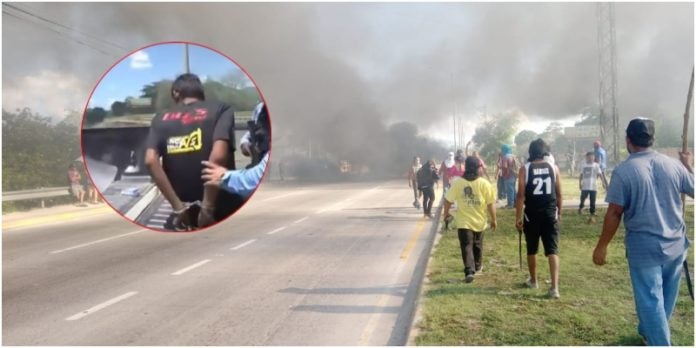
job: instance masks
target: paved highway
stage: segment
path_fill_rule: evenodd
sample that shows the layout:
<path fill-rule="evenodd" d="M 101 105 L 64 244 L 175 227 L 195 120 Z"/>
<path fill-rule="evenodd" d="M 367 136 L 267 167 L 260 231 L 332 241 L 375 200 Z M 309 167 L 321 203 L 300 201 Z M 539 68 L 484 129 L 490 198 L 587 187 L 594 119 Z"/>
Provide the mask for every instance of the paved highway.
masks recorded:
<path fill-rule="evenodd" d="M 43 217 L 36 221 L 3 226 L 3 344 L 8 345 L 372 345 L 405 344 L 418 279 L 412 278 L 419 262 L 424 260 L 433 230 L 431 221 L 410 205 L 411 192 L 402 181 L 386 182 L 292 186 L 264 183 L 249 203 L 230 219 L 210 229 L 193 233 L 160 233 L 142 229 L 112 212 L 89 214 L 67 221 Z"/>

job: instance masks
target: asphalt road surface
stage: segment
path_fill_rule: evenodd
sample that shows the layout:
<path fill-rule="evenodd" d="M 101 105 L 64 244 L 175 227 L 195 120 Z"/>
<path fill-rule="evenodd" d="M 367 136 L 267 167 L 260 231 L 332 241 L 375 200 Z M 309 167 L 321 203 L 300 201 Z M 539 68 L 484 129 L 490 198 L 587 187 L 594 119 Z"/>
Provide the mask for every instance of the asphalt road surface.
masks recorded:
<path fill-rule="evenodd" d="M 85 216 L 66 222 L 44 220 L 39 224 L 22 224 L 3 230 L 3 345 L 381 345 L 405 343 L 418 281 L 413 272 L 428 253 L 433 221 L 422 218 L 422 213 L 411 206 L 412 192 L 403 181 L 301 186 L 264 184 L 246 206 L 228 220 L 210 229 L 193 233 L 160 233 L 142 229 L 112 212 Z"/>

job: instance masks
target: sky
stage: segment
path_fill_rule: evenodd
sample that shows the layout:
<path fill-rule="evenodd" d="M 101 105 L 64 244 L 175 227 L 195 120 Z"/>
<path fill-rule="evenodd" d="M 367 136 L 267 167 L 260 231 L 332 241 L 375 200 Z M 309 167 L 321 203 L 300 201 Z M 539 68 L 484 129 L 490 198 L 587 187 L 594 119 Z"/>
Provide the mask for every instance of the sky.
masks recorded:
<path fill-rule="evenodd" d="M 63 110 L 81 110 L 95 82 L 116 61 L 139 47 L 160 41 L 187 40 L 213 47 L 234 58 L 255 80 L 268 105 L 274 127 L 274 142 L 285 143 L 312 140 L 327 148 L 347 148 L 379 138 L 393 122 L 412 122 L 424 133 L 446 142 L 451 140 L 451 120 L 454 104 L 469 130 L 482 122 L 477 110 L 485 105 L 488 114 L 517 109 L 527 129 L 542 130 L 551 122 L 569 123 L 583 110 L 597 108 L 598 86 L 596 3 L 301 3 L 212 3 L 201 4 L 179 3 L 12 3 L 76 30 L 53 27 L 3 6 L 3 108 L 28 106 L 49 115 L 60 115 Z M 680 122 L 694 57 L 694 3 L 615 3 L 619 124 L 639 115 Z M 51 89 L 39 101 L 31 91 Z M 347 130 L 356 135 L 351 138 L 340 133 Z"/>
<path fill-rule="evenodd" d="M 140 96 L 140 90 L 147 84 L 165 79 L 173 80 L 180 74 L 184 72 L 183 61 L 184 44 L 178 43 L 166 43 L 145 48 L 134 52 L 126 57 L 109 70 L 101 81 L 97 84 L 93 95 L 89 102 L 89 107 L 100 107 L 108 109 L 114 101 L 122 101 L 129 96 L 136 97 Z M 227 74 L 241 71 L 237 65 L 226 57 L 210 49 L 196 45 L 189 45 L 189 59 L 190 71 L 196 74 L 204 81 L 208 78 L 219 81 Z M 252 86 L 251 81 L 245 74 L 246 86 Z"/>

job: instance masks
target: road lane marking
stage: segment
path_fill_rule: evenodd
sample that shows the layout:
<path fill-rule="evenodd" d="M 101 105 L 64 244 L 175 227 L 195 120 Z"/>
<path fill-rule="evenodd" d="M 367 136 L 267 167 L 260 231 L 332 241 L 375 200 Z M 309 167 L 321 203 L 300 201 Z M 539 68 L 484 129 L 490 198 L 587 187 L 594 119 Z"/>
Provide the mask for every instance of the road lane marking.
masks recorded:
<path fill-rule="evenodd" d="M 303 192 L 291 192 L 289 193 L 288 193 L 271 197 L 262 200 L 259 202 L 265 202 L 269 201 L 286 197 L 297 194 L 301 193 Z"/>
<path fill-rule="evenodd" d="M 302 222 L 308 219 L 309 217 L 310 216 L 305 216 L 307 217 L 304 217 L 300 219 L 293 222 L 295 224 L 301 223 Z"/>
<path fill-rule="evenodd" d="M 424 217 L 418 224 L 415 229 L 412 233 L 409 239 L 400 256 L 401 261 L 406 261 L 410 255 L 420 235 L 423 231 L 427 221 Z"/>
<path fill-rule="evenodd" d="M 123 215 L 127 218 L 133 221 L 139 216 L 140 216 L 145 209 L 149 206 L 160 192 L 156 185 L 152 184 L 152 185 L 144 195 L 138 200 L 136 204 Z"/>
<path fill-rule="evenodd" d="M 363 346 L 369 345 L 372 336 L 376 330 L 379 323 L 384 314 L 385 313 L 374 312 L 370 317 L 361 335 L 358 345 Z M 384 307 L 386 306 L 390 297 L 395 296 L 395 294 L 382 294 L 379 299 L 376 305 L 377 308 Z M 394 284 L 402 272 L 404 268 L 405 263 L 399 263 L 394 272 Z M 399 306 L 403 306 L 403 302 Z"/>
<path fill-rule="evenodd" d="M 114 211 L 109 206 L 89 209 L 85 209 L 84 211 L 64 213 L 30 218 L 7 222 L 3 221 L 2 226 L 3 230 L 15 229 L 16 228 L 32 227 L 36 225 L 43 225 L 63 222 L 80 219 L 85 217 L 103 215 Z"/>
<path fill-rule="evenodd" d="M 287 226 L 282 226 L 284 227 L 281 227 L 267 233 L 269 235 L 271 235 L 281 231 L 287 228 L 285 227 Z"/>
<path fill-rule="evenodd" d="M 148 229 L 143 229 L 139 230 L 123 234 L 102 239 L 90 242 L 77 245 L 63 249 L 51 251 L 50 254 L 55 254 L 80 248 L 112 240 L 140 233 L 146 231 L 148 231 Z"/>
<path fill-rule="evenodd" d="M 133 292 L 129 292 L 119 296 L 97 305 L 93 307 L 81 312 L 67 318 L 64 320 L 71 321 L 78 320 L 88 315 L 98 311 L 128 298 L 133 296 L 137 294 L 134 290 Z"/>
<path fill-rule="evenodd" d="M 155 219 L 154 218 L 150 219 L 151 222 L 162 223 L 166 223 L 166 220 L 159 219 Z"/>
<path fill-rule="evenodd" d="M 343 208 L 342 205 L 349 203 L 353 201 L 382 187 L 381 185 L 380 185 L 367 190 L 359 194 L 354 197 L 350 197 L 336 203 L 328 207 L 326 207 L 316 211 L 315 214 L 322 214 L 328 211 L 335 211 L 340 209 Z"/>
<path fill-rule="evenodd" d="M 258 239 L 252 239 L 250 240 L 245 242 L 230 249 L 231 250 L 238 250 L 242 248 L 251 244 L 257 240 Z"/>
<path fill-rule="evenodd" d="M 173 273 L 170 274 L 172 275 L 180 275 L 198 267 L 199 267 L 211 261 L 210 259 L 206 259 L 206 260 L 201 261 L 192 265 L 177 271 Z"/>
<path fill-rule="evenodd" d="M 376 329 L 378 323 L 381 318 L 381 313 L 373 313 L 370 317 L 366 326 L 364 329 L 359 341 L 358 345 L 363 346 L 369 345 L 369 342 Z M 391 295 L 385 295 L 381 295 L 379 300 L 376 305 L 376 308 L 380 308 L 385 307 Z"/>

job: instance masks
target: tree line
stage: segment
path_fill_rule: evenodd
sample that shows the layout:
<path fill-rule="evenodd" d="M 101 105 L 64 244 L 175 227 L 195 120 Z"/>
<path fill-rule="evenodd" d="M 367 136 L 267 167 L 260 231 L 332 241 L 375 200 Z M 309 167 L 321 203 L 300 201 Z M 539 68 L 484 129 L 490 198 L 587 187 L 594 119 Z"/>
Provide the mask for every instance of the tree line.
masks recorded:
<path fill-rule="evenodd" d="M 91 126 L 102 122 L 111 117 L 118 117 L 133 114 L 154 113 L 159 112 L 173 106 L 174 102 L 171 97 L 171 87 L 174 80 L 165 79 L 147 84 L 141 88 L 139 96 L 130 96 L 121 101 L 114 101 L 108 110 L 102 107 L 87 108 L 85 115 L 85 126 Z M 241 111 L 253 110 L 254 106 L 261 100 L 257 90 L 254 86 L 246 86 L 238 82 L 238 77 L 224 77 L 219 81 L 208 79 L 203 83 L 206 99 L 224 102 L 232 106 L 234 110 Z M 133 103 L 136 99 L 149 100 L 150 104 L 145 107 Z"/>
<path fill-rule="evenodd" d="M 2 187 L 4 191 L 24 190 L 46 187 L 67 186 L 67 166 L 81 156 L 79 128 L 81 117 L 80 113 L 74 112 L 57 122 L 52 118 L 41 115 L 28 108 L 12 111 L 2 110 L 2 171 Z M 38 202 L 24 201 L 2 203 L 4 211 L 9 211 L 24 207 L 35 206 Z"/>

